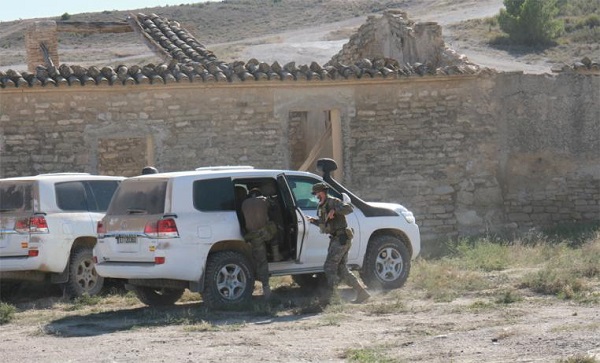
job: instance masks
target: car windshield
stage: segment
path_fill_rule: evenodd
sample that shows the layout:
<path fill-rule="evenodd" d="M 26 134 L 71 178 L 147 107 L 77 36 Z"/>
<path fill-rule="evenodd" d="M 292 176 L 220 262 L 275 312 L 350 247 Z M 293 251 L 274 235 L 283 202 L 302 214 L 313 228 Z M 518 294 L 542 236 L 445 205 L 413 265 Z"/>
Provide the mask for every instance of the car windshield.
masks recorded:
<path fill-rule="evenodd" d="M 0 182 L 0 212 L 17 211 L 29 211 L 33 209 L 32 202 L 32 192 L 33 188 L 31 183 Z"/>
<path fill-rule="evenodd" d="M 110 204 L 107 215 L 153 214 L 160 214 L 164 213 L 167 184 L 167 180 L 146 180 L 130 179 L 121 183 L 116 192 Z"/>

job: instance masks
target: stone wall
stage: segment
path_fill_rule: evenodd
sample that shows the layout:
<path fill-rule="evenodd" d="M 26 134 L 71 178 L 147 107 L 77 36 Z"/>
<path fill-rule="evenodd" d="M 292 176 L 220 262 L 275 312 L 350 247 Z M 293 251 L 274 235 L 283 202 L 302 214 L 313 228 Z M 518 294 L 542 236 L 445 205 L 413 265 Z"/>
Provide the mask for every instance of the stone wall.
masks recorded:
<path fill-rule="evenodd" d="M 415 212 L 425 241 L 492 232 L 512 231 L 576 221 L 600 222 L 600 76 L 565 74 L 555 75 L 492 74 L 476 76 L 444 76 L 321 82 L 176 83 L 149 85 L 6 88 L 0 90 L 0 177 L 67 171 L 135 175 L 147 164 L 154 164 L 163 172 L 212 165 L 249 165 L 272 168 L 292 168 L 302 161 L 296 156 L 308 147 L 300 135 L 313 130 L 302 123 L 315 122 L 311 114 L 322 115 L 334 109 L 340 115 L 343 147 L 344 183 L 366 200 L 400 202 Z"/>
<path fill-rule="evenodd" d="M 453 64 L 466 63 L 459 60 L 458 56 L 451 56 L 444 54 L 445 46 L 442 36 L 442 27 L 434 22 L 415 22 L 409 19 L 406 12 L 399 10 L 387 10 L 380 16 L 369 16 L 367 20 L 343 47 L 341 51 L 331 59 L 330 64 L 353 64 L 363 59 L 384 58 L 396 59 L 401 64 L 407 64 L 426 63 L 434 69 L 438 67 Z"/>

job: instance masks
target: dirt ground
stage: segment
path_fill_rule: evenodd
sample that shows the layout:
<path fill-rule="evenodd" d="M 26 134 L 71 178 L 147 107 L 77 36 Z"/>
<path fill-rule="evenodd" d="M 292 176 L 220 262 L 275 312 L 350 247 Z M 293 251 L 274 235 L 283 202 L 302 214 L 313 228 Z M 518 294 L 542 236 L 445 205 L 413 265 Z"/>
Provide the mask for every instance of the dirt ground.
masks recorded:
<path fill-rule="evenodd" d="M 354 305 L 348 302 L 354 297 L 348 288 L 341 289 L 342 302 L 320 310 L 312 304 L 313 293 L 285 283 L 275 290 L 275 301 L 268 306 L 256 296 L 256 305 L 245 312 L 208 312 L 201 301 L 193 298 L 169 308 L 148 308 L 131 298 L 103 298 L 99 304 L 81 306 L 63 300 L 54 289 L 43 296 L 27 297 L 16 303 L 18 310 L 12 322 L 0 326 L 0 359 L 4 362 L 336 362 L 346 361 L 371 362 L 553 362 L 575 356 L 594 356 L 600 360 L 600 310 L 596 304 L 589 305 L 523 292 L 524 299 L 506 305 L 493 302 L 498 291 L 461 297 L 450 302 L 435 302 L 412 285 L 410 279 L 404 288 L 386 293 L 378 293 L 364 305 Z M 345 39 L 330 40 L 332 32 L 339 34 L 351 31 L 364 22 L 364 18 L 357 17 L 339 23 L 270 36 L 268 43 L 258 38 L 243 42 L 238 49 L 241 59 L 256 57 L 262 61 L 277 60 L 283 64 L 289 59 L 301 64 L 313 59 L 323 63 L 340 49 Z M 447 43 L 479 64 L 505 71 L 518 70 L 534 73 L 550 72 L 550 66 L 544 60 L 524 61 L 509 54 L 480 48 L 468 40 L 453 39 L 451 31 L 444 28 Z M 416 20 L 439 21 L 443 26 L 467 19 L 493 15 L 501 7 L 502 0 L 462 1 L 464 6 L 448 6 L 432 11 L 419 1 L 407 1 L 409 15 Z M 122 54 L 124 62 L 150 56 L 144 47 L 119 50 L 118 43 L 106 46 Z M 0 68 L 21 69 L 23 57 L 4 53 L 5 61 Z M 81 57 L 90 50 L 80 50 L 71 57 Z M 216 44 L 206 46 L 212 49 L 228 45 Z"/>
<path fill-rule="evenodd" d="M 255 295 L 255 304 L 244 311 L 211 312 L 205 309 L 201 300 L 192 298 L 173 307 L 153 308 L 143 306 L 134 298 L 105 297 L 96 305 L 81 305 L 63 300 L 55 290 L 35 299 L 27 298 L 16 304 L 19 310 L 11 323 L 0 326 L 0 356 L 4 362 L 332 362 L 352 361 L 363 362 L 553 362 L 574 357 L 600 357 L 600 311 L 597 305 L 587 305 L 523 292 L 524 299 L 508 304 L 493 302 L 497 291 L 481 292 L 476 296 L 463 296 L 451 302 L 435 302 L 409 283 L 404 288 L 385 293 L 378 293 L 368 302 L 358 305 L 350 304 L 354 294 L 347 288 L 340 288 L 341 302 L 321 310 L 312 303 L 313 293 L 286 282 L 278 282 L 273 301 L 269 306 Z"/>

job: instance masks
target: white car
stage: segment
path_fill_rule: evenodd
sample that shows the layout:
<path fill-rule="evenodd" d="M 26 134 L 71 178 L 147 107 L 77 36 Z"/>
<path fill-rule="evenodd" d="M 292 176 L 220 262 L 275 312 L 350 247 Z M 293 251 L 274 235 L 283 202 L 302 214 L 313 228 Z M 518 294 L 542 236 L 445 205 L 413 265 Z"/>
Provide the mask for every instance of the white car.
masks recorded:
<path fill-rule="evenodd" d="M 75 297 L 84 294 L 94 295 L 100 292 L 103 286 L 103 278 L 96 274 L 92 257 L 92 250 L 96 242 L 96 222 L 102 218 L 118 185 L 125 178 L 121 177 L 101 176 L 80 173 L 60 173 L 32 176 L 0 179 L 0 280 L 3 295 L 10 294 L 12 289 L 24 280 L 48 281 L 64 284 L 65 292 L 68 296 Z"/>
<path fill-rule="evenodd" d="M 302 285 L 323 282 L 323 267 L 327 252 L 329 237 L 318 232 L 318 227 L 307 222 L 306 216 L 315 216 L 318 201 L 311 193 L 313 184 L 326 180 L 331 187 L 328 192 L 339 198 L 350 198 L 355 211 L 347 216 L 349 226 L 354 229 L 354 237 L 348 257 L 348 265 L 359 271 L 368 287 L 388 289 L 402 286 L 409 274 L 411 261 L 420 252 L 420 234 L 413 214 L 401 205 L 382 203 L 367 203 L 359 199 L 330 177 L 330 172 L 337 167 L 332 159 L 318 161 L 324 172 L 323 178 L 311 173 L 287 170 L 261 170 L 248 167 L 226 167 L 200 168 L 194 171 L 154 174 L 129 178 L 121 183 L 104 217 L 98 224 L 98 242 L 93 250 L 98 274 L 108 278 L 128 279 L 128 288 L 134 290 L 140 300 L 147 305 L 164 305 L 176 303 L 186 288 L 201 293 L 204 301 L 210 308 L 244 303 L 251 297 L 254 287 L 254 273 L 250 248 L 241 235 L 244 227 L 240 207 L 246 192 L 257 187 L 272 201 L 273 209 L 271 215 L 279 227 L 278 244 L 284 259 L 275 263 L 269 255 L 269 270 L 272 275 L 292 275 L 295 281 Z"/>

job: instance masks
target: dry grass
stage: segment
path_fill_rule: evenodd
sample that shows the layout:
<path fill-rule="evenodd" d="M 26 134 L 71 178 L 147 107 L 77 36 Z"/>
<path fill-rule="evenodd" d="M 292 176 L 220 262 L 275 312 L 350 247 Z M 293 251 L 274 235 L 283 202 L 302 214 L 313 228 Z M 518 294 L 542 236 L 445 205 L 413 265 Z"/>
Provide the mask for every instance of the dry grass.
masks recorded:
<path fill-rule="evenodd" d="M 469 43 L 471 48 L 482 48 L 489 47 L 504 51 L 516 57 L 531 61 L 543 59 L 547 59 L 549 63 L 568 64 L 579 62 L 584 56 L 596 61 L 600 58 L 600 24 L 596 24 L 596 19 L 600 19 L 600 7 L 596 6 L 595 11 L 598 13 L 592 14 L 586 12 L 576 13 L 577 7 L 581 8 L 591 3 L 579 0 L 569 0 L 576 9 L 571 11 L 576 15 L 564 15 L 560 18 L 565 22 L 565 32 L 556 41 L 554 45 L 549 45 L 530 47 L 511 44 L 506 35 L 500 28 L 495 17 L 480 19 L 474 19 L 461 22 L 450 27 L 454 39 Z"/>

